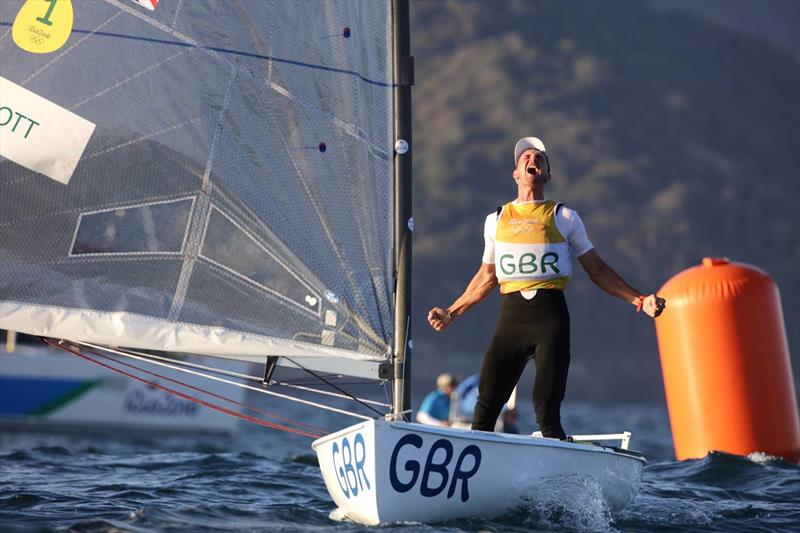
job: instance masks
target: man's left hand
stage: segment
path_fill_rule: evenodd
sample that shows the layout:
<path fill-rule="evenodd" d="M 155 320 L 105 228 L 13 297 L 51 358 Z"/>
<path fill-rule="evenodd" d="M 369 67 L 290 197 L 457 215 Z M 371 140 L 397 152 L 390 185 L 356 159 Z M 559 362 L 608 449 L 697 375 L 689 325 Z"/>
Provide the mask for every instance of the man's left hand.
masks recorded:
<path fill-rule="evenodd" d="M 666 306 L 666 300 L 654 294 L 642 297 L 642 302 L 641 309 L 648 315 L 654 318 L 659 316 L 662 313 Z"/>

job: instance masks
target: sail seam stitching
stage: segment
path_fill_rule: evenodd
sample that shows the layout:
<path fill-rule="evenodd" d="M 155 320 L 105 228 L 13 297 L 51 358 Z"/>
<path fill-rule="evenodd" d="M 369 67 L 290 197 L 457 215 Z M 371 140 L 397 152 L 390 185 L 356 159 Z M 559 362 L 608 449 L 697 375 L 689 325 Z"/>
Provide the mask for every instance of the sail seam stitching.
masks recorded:
<path fill-rule="evenodd" d="M 223 102 L 222 108 L 218 114 L 217 125 L 211 144 L 208 158 L 202 181 L 201 190 L 197 195 L 197 200 L 190 221 L 188 243 L 185 253 L 184 259 L 171 306 L 167 318 L 168 322 L 176 320 L 183 307 L 196 260 L 201 254 L 213 206 L 210 198 L 211 190 L 210 176 L 219 137 L 223 128 L 224 117 L 228 107 L 233 89 L 233 83 L 238 74 L 238 67 L 234 65 Z M 198 234 L 193 234 L 193 231 L 202 223 L 202 228 Z"/>

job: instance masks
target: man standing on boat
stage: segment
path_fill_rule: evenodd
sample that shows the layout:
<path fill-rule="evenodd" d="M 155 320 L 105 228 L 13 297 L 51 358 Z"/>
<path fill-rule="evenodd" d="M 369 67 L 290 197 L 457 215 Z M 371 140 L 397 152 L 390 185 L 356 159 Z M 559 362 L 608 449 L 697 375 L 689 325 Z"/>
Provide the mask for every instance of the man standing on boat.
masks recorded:
<path fill-rule="evenodd" d="M 609 294 L 625 300 L 652 317 L 660 316 L 666 301 L 655 294 L 645 295 L 628 285 L 599 255 L 589 240 L 582 221 L 575 211 L 545 198 L 544 189 L 551 179 L 550 165 L 545 146 L 538 137 L 525 137 L 518 141 L 514 150 L 515 169 L 512 174 L 518 190 L 517 198 L 487 216 L 484 228 L 485 247 L 481 266 L 462 295 L 447 308 L 435 307 L 428 314 L 429 324 L 437 331 L 443 331 L 458 317 L 485 298 L 499 285 L 501 294 L 500 315 L 495 333 L 484 358 L 481 370 L 478 399 L 473 415 L 472 429 L 492 431 L 498 416 L 520 377 L 529 357 L 534 354 L 536 369 L 533 397 L 537 423 L 544 437 L 566 439 L 560 420 L 560 407 L 565 392 L 570 356 L 570 319 L 563 293 L 570 278 L 572 257 L 576 258 L 594 283 Z"/>

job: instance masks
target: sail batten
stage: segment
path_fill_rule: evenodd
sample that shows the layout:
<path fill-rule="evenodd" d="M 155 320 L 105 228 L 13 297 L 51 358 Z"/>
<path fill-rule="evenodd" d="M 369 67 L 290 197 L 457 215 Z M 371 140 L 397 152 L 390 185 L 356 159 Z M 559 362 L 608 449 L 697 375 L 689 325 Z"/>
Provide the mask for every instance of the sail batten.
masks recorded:
<path fill-rule="evenodd" d="M 0 328 L 77 341 L 144 349 L 257 359 L 269 355 L 379 362 L 388 360 L 393 340 L 393 239 L 391 217 L 393 202 L 391 27 L 389 2 L 261 1 L 160 3 L 152 11 L 126 0 L 74 3 L 74 19 L 67 42 L 51 53 L 32 53 L 8 33 L 0 41 L 0 76 L 95 127 L 65 185 L 0 154 Z M 0 2 L 0 31 L 11 28 L 26 2 L 22 0 Z M 41 119 L 22 101 L 8 102 L 0 94 L 0 105 L 36 119 L 43 128 L 58 126 Z M 63 156 L 31 141 L 26 157 L 58 159 Z"/>

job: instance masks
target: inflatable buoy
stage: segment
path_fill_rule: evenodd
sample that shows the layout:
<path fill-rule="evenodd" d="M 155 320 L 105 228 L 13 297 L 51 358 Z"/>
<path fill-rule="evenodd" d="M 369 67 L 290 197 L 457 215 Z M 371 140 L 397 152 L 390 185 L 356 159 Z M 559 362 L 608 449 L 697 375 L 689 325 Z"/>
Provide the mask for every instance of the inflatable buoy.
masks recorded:
<path fill-rule="evenodd" d="M 723 259 L 704 258 L 702 264 L 679 273 L 667 282 L 658 293 L 668 301 L 667 311 L 655 321 L 659 350 L 676 455 L 679 460 L 702 457 L 712 450 L 744 455 L 759 451 L 796 461 L 800 460 L 800 425 L 779 293 L 776 284 L 766 273 L 752 266 Z"/>

